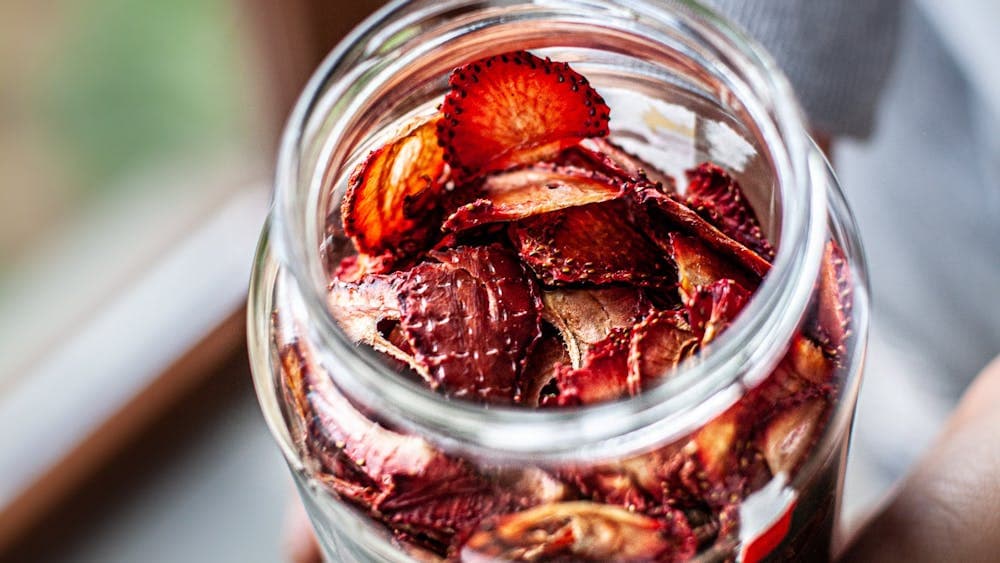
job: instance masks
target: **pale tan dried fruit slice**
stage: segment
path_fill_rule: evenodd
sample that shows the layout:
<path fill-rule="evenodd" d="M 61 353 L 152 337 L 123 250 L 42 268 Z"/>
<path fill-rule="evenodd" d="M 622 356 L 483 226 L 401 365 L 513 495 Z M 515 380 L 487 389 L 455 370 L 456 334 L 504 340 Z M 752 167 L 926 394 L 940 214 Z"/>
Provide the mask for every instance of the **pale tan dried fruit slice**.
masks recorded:
<path fill-rule="evenodd" d="M 817 440 L 823 425 L 823 416 L 827 407 L 827 401 L 822 398 L 814 398 L 788 408 L 774 416 L 756 439 L 757 446 L 764 456 L 773 474 L 784 472 L 790 476 L 799 467 Z"/>
<path fill-rule="evenodd" d="M 399 275 L 369 275 L 364 277 L 357 283 L 335 281 L 330 285 L 328 300 L 331 312 L 347 337 L 356 343 L 366 344 L 408 366 L 425 379 L 429 378 L 427 367 L 416 361 L 412 353 L 401 348 L 380 332 L 379 325 L 385 321 L 397 321 L 401 319 L 402 312 L 397 292 L 402 279 Z"/>
<path fill-rule="evenodd" d="M 760 278 L 748 272 L 738 264 L 713 250 L 696 237 L 683 235 L 679 233 L 669 233 L 668 238 L 669 252 L 677 267 L 679 285 L 685 302 L 689 303 L 699 287 L 707 287 L 720 280 L 728 278 L 734 280 L 743 287 L 752 290 L 760 284 Z"/>
<path fill-rule="evenodd" d="M 587 288 L 573 289 L 565 288 L 543 291 L 543 318 L 559 331 L 574 369 L 581 367 L 585 356 L 592 346 L 604 339 L 614 330 L 631 327 L 649 310 L 649 305 L 639 289 L 632 287 L 615 286 L 604 288 Z"/>
<path fill-rule="evenodd" d="M 558 167 L 542 163 L 530 167 L 494 174 L 486 178 L 480 187 L 477 199 L 458 208 L 444 223 L 443 228 L 449 231 L 461 231 L 489 223 L 513 221 L 576 206 L 602 202 L 617 198 L 622 194 L 622 188 L 611 179 L 598 173 L 572 167 Z"/>
<path fill-rule="evenodd" d="M 695 354 L 699 346 L 699 340 L 682 315 L 676 311 L 654 311 L 633 329 L 628 360 L 628 387 L 630 394 L 636 395 L 653 383 L 669 375 L 685 359 Z"/>
<path fill-rule="evenodd" d="M 672 518 L 660 520 L 637 514 L 616 506 L 583 501 L 545 504 L 525 511 L 500 516 L 484 521 L 461 549 L 460 560 L 467 563 L 506 561 L 539 561 L 626 562 L 630 563 L 684 560 L 694 555 L 696 547 L 695 539 L 682 515 L 671 513 Z"/>
<path fill-rule="evenodd" d="M 554 381 L 560 366 L 569 364 L 571 360 L 568 352 L 562 341 L 552 328 L 543 329 L 543 336 L 529 355 L 519 382 L 520 398 L 519 403 L 529 407 L 535 407 L 539 406 L 543 390 Z M 552 329 L 552 334 L 546 331 Z"/>

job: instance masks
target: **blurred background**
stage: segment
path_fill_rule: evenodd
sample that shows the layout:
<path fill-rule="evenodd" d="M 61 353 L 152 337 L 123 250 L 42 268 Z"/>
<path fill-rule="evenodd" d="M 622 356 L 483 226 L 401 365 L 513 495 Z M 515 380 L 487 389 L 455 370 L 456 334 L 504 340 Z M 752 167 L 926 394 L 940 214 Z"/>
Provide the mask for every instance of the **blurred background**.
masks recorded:
<path fill-rule="evenodd" d="M 0 6 L 0 561 L 281 561 L 281 522 L 292 491 L 286 468 L 259 415 L 246 365 L 242 307 L 253 249 L 266 212 L 277 140 L 284 118 L 312 69 L 344 33 L 382 2 L 371 0 L 179 0 L 155 3 L 140 0 L 4 1 Z M 876 318 L 847 484 L 846 516 L 854 520 L 873 507 L 928 443 L 967 382 L 1000 348 L 1000 254 L 1000 133 L 1000 69 L 989 58 L 997 46 L 990 27 L 1000 22 L 1000 9 L 988 0 L 960 0 L 946 10 L 929 0 L 906 5 L 900 52 L 881 106 L 876 134 L 866 141 L 838 141 L 834 147 L 835 164 L 858 218 L 872 266 Z"/>

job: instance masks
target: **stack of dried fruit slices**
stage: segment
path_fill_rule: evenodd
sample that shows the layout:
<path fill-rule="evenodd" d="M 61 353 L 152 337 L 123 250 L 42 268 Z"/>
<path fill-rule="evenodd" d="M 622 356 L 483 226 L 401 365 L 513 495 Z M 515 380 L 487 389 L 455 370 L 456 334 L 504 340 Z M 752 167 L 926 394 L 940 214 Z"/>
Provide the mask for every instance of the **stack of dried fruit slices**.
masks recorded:
<path fill-rule="evenodd" d="M 534 408 L 564 408 L 618 399 L 639 393 L 671 373 L 680 362 L 706 348 L 734 320 L 767 273 L 775 253 L 737 182 L 724 169 L 707 162 L 688 172 L 687 189 L 679 193 L 673 179 L 607 140 L 610 109 L 586 79 L 568 66 L 521 51 L 480 59 L 454 71 L 439 116 L 409 126 L 395 139 L 372 152 L 352 174 L 342 208 L 343 227 L 358 251 L 341 262 L 330 285 L 330 307 L 348 337 L 381 352 L 401 376 L 414 378 L 451 399 Z M 849 332 L 850 294 L 844 258 L 831 242 L 810 318 L 777 370 L 763 384 L 688 439 L 620 463 L 555 471 L 489 472 L 436 450 L 421 439 L 373 426 L 332 388 L 306 346 L 292 340 L 281 347 L 286 390 L 304 425 L 303 447 L 321 463 L 321 477 L 332 490 L 387 525 L 398 537 L 438 555 L 471 560 L 483 556 L 514 560 L 683 560 L 738 527 L 738 503 L 780 471 L 794 473 L 824 427 L 837 386 L 835 372 Z"/>

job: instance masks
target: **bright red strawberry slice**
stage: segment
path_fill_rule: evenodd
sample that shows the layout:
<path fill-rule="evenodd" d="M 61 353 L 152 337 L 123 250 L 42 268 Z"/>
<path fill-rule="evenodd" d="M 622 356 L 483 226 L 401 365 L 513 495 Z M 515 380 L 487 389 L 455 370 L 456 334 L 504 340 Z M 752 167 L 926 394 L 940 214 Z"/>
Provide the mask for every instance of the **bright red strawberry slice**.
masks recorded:
<path fill-rule="evenodd" d="M 538 164 L 530 167 L 491 175 L 483 181 L 478 199 L 457 209 L 444 223 L 444 230 L 459 231 L 489 223 L 517 220 L 566 208 L 611 200 L 622 194 L 622 187 L 604 175 L 573 167 L 557 167 L 547 164 Z"/>
<path fill-rule="evenodd" d="M 706 162 L 687 172 L 689 183 L 686 194 L 688 203 L 696 212 L 729 236 L 754 251 L 767 260 L 772 260 L 775 254 L 774 249 L 764 236 L 757 217 L 737 181 L 722 168 L 710 162 Z"/>
<path fill-rule="evenodd" d="M 673 281 L 675 273 L 661 251 L 640 232 L 631 221 L 628 201 L 615 200 L 607 202 L 569 208 L 561 211 L 529 218 L 510 225 L 510 235 L 523 260 L 547 286 L 574 283 L 604 284 L 622 282 L 640 285 L 655 285 Z"/>
<path fill-rule="evenodd" d="M 437 208 L 444 184 L 444 168 L 443 151 L 438 145 L 435 120 L 430 120 L 412 127 L 398 138 L 373 151 L 353 173 L 342 206 L 344 232 L 353 240 L 358 251 L 365 254 L 380 255 L 387 251 L 395 255 L 412 254 L 426 247 L 430 238 L 437 230 L 437 221 L 440 215 Z"/>
<path fill-rule="evenodd" d="M 491 171 L 541 160 L 540 156 L 553 154 L 583 138 L 607 135 L 610 110 L 602 98 L 589 84 L 586 78 L 574 71 L 566 64 L 539 58 L 525 51 L 517 51 L 475 61 L 455 70 L 450 77 L 451 91 L 446 95 L 442 108 L 443 116 L 438 125 L 438 136 L 445 151 L 445 158 L 458 177 L 467 178 Z"/>
<path fill-rule="evenodd" d="M 478 401 L 510 403 L 518 396 L 518 377 L 541 331 L 541 299 L 534 282 L 512 254 L 498 247 L 463 247 L 429 254 L 436 262 L 422 263 L 409 270 L 399 288 L 399 299 L 402 311 L 401 325 L 415 353 L 416 359 L 428 372 L 432 386 L 442 388 L 447 395 Z"/>

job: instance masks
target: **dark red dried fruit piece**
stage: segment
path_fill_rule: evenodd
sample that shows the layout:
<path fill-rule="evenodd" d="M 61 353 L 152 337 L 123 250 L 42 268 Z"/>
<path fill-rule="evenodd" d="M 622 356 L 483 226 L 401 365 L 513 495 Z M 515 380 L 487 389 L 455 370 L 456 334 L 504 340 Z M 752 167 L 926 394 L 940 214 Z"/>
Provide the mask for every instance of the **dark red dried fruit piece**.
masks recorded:
<path fill-rule="evenodd" d="M 682 203 L 676 200 L 676 195 L 663 193 L 654 185 L 647 183 L 635 184 L 633 193 L 638 203 L 648 211 L 651 219 L 643 226 L 650 237 L 666 251 L 670 251 L 668 236 L 669 232 L 664 230 L 660 224 L 660 220 L 664 220 L 668 223 L 698 237 L 703 242 L 724 256 L 730 257 L 759 277 L 765 276 L 770 268 L 770 264 L 754 251 L 728 236 Z"/>
<path fill-rule="evenodd" d="M 851 273 L 843 250 L 833 241 L 828 241 L 821 264 L 814 325 L 811 331 L 817 339 L 833 352 L 842 355 L 845 350 L 845 343 L 851 335 L 851 319 L 853 302 Z"/>
<path fill-rule="evenodd" d="M 480 401 L 513 402 L 518 394 L 517 381 L 531 348 L 540 336 L 541 300 L 536 286 L 513 255 L 498 247 L 463 247 L 429 254 L 437 263 L 422 263 L 409 270 L 399 288 L 403 328 L 419 362 L 429 373 L 432 387 L 441 387 L 447 395 Z"/>
<path fill-rule="evenodd" d="M 751 249 L 767 260 L 774 260 L 774 249 L 764 235 L 757 217 L 738 183 L 730 174 L 720 167 L 710 162 L 706 162 L 687 172 L 689 183 L 686 194 L 688 205 L 727 235 Z"/>
<path fill-rule="evenodd" d="M 655 516 L 665 501 L 665 482 L 691 455 L 682 449 L 683 444 L 671 444 L 648 453 L 622 460 L 597 466 L 589 465 L 579 468 L 571 468 L 563 471 L 560 476 L 575 485 L 584 496 L 598 502 L 619 505 L 631 511 L 636 511 Z"/>
<path fill-rule="evenodd" d="M 396 255 L 411 254 L 426 247 L 429 240 L 437 231 L 439 199 L 443 191 L 445 176 L 444 152 L 438 145 L 435 120 L 430 120 L 412 127 L 396 139 L 373 151 L 352 175 L 342 205 L 344 231 L 352 240 L 360 253 L 378 256 L 388 251 Z"/>
<path fill-rule="evenodd" d="M 543 292 L 543 317 L 558 330 L 569 356 L 569 363 L 578 368 L 582 366 L 584 358 L 592 346 L 605 339 L 613 330 L 630 328 L 646 314 L 650 306 L 640 290 L 634 287 L 613 286 L 604 288 L 584 288 L 576 289 L 562 288 Z"/>
<path fill-rule="evenodd" d="M 628 202 L 621 200 L 571 208 L 513 223 L 510 229 L 511 238 L 524 261 L 546 285 L 559 285 L 575 283 L 603 284 L 623 282 L 639 285 L 657 285 L 671 282 L 675 276 L 671 265 L 662 259 L 662 252 L 645 237 L 632 223 Z"/>
<path fill-rule="evenodd" d="M 556 377 L 559 393 L 556 401 L 559 406 L 587 405 L 617 399 L 627 393 L 627 365 L 630 331 L 626 329 L 615 329 L 603 340 L 593 345 L 585 357 L 583 364 L 578 370 L 567 365 L 561 366 Z"/>
<path fill-rule="evenodd" d="M 543 328 L 543 336 L 529 356 L 519 382 L 520 398 L 519 403 L 531 407 L 537 407 L 540 403 L 543 390 L 554 382 L 560 366 L 571 362 L 571 358 L 561 339 L 551 327 Z M 551 333 L 546 332 L 551 329 Z"/>
<path fill-rule="evenodd" d="M 676 265 L 682 297 L 685 302 L 689 301 L 699 287 L 708 286 L 722 279 L 733 279 L 745 288 L 756 288 L 759 284 L 760 278 L 746 270 L 737 263 L 715 252 L 697 238 L 676 233 L 669 233 L 667 241 L 670 255 Z"/>
<path fill-rule="evenodd" d="M 600 174 L 573 167 L 557 167 L 547 164 L 538 164 L 531 167 L 493 174 L 484 180 L 479 190 L 479 198 L 458 208 L 444 223 L 443 228 L 452 231 L 459 231 L 487 223 L 512 221 L 571 207 L 606 201 L 619 197 L 623 189 L 610 178 Z"/>
<path fill-rule="evenodd" d="M 653 383 L 670 374 L 680 362 L 696 353 L 699 346 L 699 340 L 681 313 L 676 311 L 654 311 L 633 329 L 628 360 L 628 389 L 630 394 L 636 395 Z"/>
<path fill-rule="evenodd" d="M 296 342 L 284 344 L 280 350 L 285 384 L 290 391 L 299 417 L 304 423 L 308 437 L 304 442 L 331 475 L 323 481 L 338 495 L 368 511 L 377 518 L 446 543 L 457 530 L 473 527 L 491 509 L 506 510 L 515 505 L 496 491 L 464 461 L 448 457 L 418 437 L 400 434 L 381 427 L 358 412 L 336 388 L 324 369 L 313 359 L 307 347 Z"/>
<path fill-rule="evenodd" d="M 695 556 L 696 541 L 682 514 L 672 514 L 670 519 L 653 519 L 618 507 L 590 502 L 579 501 L 547 504 L 525 511 L 495 517 L 483 522 L 461 549 L 460 560 L 466 563 L 505 561 L 598 562 L 616 561 L 625 563 L 682 561 Z"/>
<path fill-rule="evenodd" d="M 688 481 L 686 486 L 689 490 L 700 491 L 700 499 L 716 513 L 739 502 L 743 497 L 767 483 L 772 475 L 761 453 L 753 442 L 752 433 L 756 419 L 763 415 L 754 410 L 750 402 L 741 400 L 697 431 L 692 438 L 691 444 L 697 463 L 698 470 L 693 474 L 694 482 Z M 721 521 L 722 527 L 721 533 L 725 533 L 727 526 Z"/>
<path fill-rule="evenodd" d="M 450 78 L 451 91 L 446 95 L 442 108 L 443 116 L 438 125 L 438 136 L 445 149 L 445 158 L 458 175 L 466 178 L 516 165 L 536 162 L 583 138 L 607 135 L 610 110 L 602 98 L 589 84 L 586 78 L 575 72 L 566 64 L 539 58 L 525 51 L 516 51 L 475 61 L 455 70 Z"/>
<path fill-rule="evenodd" d="M 702 347 L 715 339 L 736 317 L 751 297 L 751 293 L 731 279 L 722 279 L 706 287 L 699 287 L 688 304 L 688 314 L 691 327 L 700 340 Z"/>
<path fill-rule="evenodd" d="M 676 192 L 675 179 L 605 138 L 596 137 L 582 140 L 576 145 L 567 150 L 566 158 L 584 165 L 596 166 L 605 174 L 627 180 L 636 180 L 642 178 L 660 186 L 664 190 L 670 192 Z"/>

